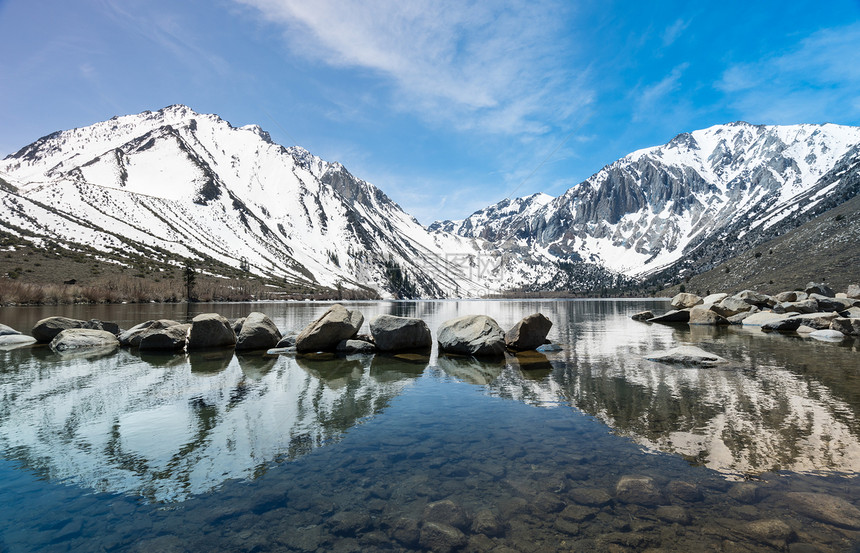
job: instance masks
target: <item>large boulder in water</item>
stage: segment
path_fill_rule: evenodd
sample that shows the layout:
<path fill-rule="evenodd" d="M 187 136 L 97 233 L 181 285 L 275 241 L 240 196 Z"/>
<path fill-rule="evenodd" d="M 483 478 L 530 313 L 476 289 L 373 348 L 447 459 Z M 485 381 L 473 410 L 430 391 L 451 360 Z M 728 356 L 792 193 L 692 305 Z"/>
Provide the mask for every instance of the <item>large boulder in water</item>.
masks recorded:
<path fill-rule="evenodd" d="M 142 335 L 137 345 L 141 351 L 177 351 L 181 350 L 185 347 L 190 324 L 178 324 L 164 328 L 148 328 Z"/>
<path fill-rule="evenodd" d="M 547 335 L 552 326 L 552 322 L 541 313 L 535 313 L 524 318 L 516 324 L 505 335 L 505 342 L 508 348 L 517 351 L 532 350 L 544 344 Z"/>
<path fill-rule="evenodd" d="M 647 322 L 658 323 L 667 323 L 688 322 L 690 318 L 690 310 L 672 310 L 647 320 Z"/>
<path fill-rule="evenodd" d="M 860 318 L 848 318 L 836 317 L 831 322 L 830 329 L 838 331 L 846 335 L 860 335 Z"/>
<path fill-rule="evenodd" d="M 195 316 L 192 320 L 191 326 L 188 332 L 186 347 L 189 351 L 194 350 L 235 346 L 236 342 L 236 336 L 231 324 L 226 318 L 216 313 L 205 313 Z"/>
<path fill-rule="evenodd" d="M 442 352 L 481 357 L 503 357 L 506 350 L 504 333 L 495 320 L 485 315 L 468 315 L 446 321 L 439 328 L 437 332 L 437 341 Z"/>
<path fill-rule="evenodd" d="M 181 324 L 176 321 L 164 319 L 158 320 L 149 320 L 139 324 L 123 332 L 119 336 L 119 341 L 121 346 L 126 347 L 138 347 L 143 336 L 148 330 L 161 330 Z"/>
<path fill-rule="evenodd" d="M 273 348 L 278 344 L 282 337 L 280 332 L 272 320 L 264 314 L 259 312 L 252 312 L 244 319 L 237 337 L 236 350 L 252 350 Z"/>
<path fill-rule="evenodd" d="M 59 334 L 63 331 L 69 329 L 80 329 L 85 328 L 89 323 L 86 321 L 56 316 L 39 320 L 33 328 L 31 334 L 40 343 L 49 343 Z"/>
<path fill-rule="evenodd" d="M 322 351 L 334 351 L 338 343 L 351 338 L 357 334 L 364 320 L 363 315 L 358 310 L 350 311 L 340 304 L 334 304 L 324 314 L 304 328 L 296 339 L 296 348 L 299 353 Z"/>
<path fill-rule="evenodd" d="M 693 307 L 690 311 L 689 324 L 694 325 L 728 325 L 729 321 L 724 317 L 718 314 L 710 308 L 713 306 L 705 304 Z"/>
<path fill-rule="evenodd" d="M 432 336 L 429 328 L 423 320 L 417 318 L 401 317 L 384 314 L 373 318 L 370 323 L 370 331 L 376 347 L 381 351 L 387 352 L 417 350 L 428 350 L 432 348 Z"/>
<path fill-rule="evenodd" d="M 54 337 L 50 344 L 51 349 L 59 352 L 81 348 L 102 348 L 119 347 L 119 342 L 116 336 L 112 333 L 107 331 L 79 328 L 71 328 L 62 331 Z"/>
<path fill-rule="evenodd" d="M 687 309 L 703 303 L 703 298 L 695 294 L 687 293 L 682 292 L 673 297 L 671 301 L 671 306 L 675 309 Z"/>
<path fill-rule="evenodd" d="M 658 362 L 672 364 L 691 365 L 712 366 L 728 362 L 723 358 L 703 350 L 695 346 L 679 346 L 669 350 L 651 353 L 645 357 L 645 359 Z"/>
<path fill-rule="evenodd" d="M 726 318 L 731 317 L 740 313 L 750 311 L 753 307 L 753 305 L 740 298 L 732 296 L 725 298 L 718 303 L 712 306 L 712 310 L 718 314 Z"/>
<path fill-rule="evenodd" d="M 6 325 L 0 324 L 0 336 L 11 335 L 16 335 L 21 334 L 20 332 Z"/>

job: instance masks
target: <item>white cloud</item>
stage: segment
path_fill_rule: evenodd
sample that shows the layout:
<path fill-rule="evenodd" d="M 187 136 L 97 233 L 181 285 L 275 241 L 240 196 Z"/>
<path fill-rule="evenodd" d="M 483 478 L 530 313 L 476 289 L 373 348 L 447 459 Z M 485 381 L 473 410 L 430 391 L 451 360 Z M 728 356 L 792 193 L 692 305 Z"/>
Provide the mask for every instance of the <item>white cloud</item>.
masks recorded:
<path fill-rule="evenodd" d="M 860 87 L 860 64 L 855 62 L 860 48 L 860 22 L 843 27 L 821 30 L 800 41 L 796 49 L 785 54 L 769 57 L 756 62 L 732 65 L 725 70 L 715 88 L 726 94 L 729 101 L 745 120 L 760 123 L 820 122 L 827 121 L 838 122 L 860 115 L 857 103 L 857 91 Z"/>
<path fill-rule="evenodd" d="M 663 46 L 667 47 L 674 43 L 683 33 L 692 21 L 687 20 L 687 21 L 679 18 L 664 31 L 662 39 L 663 39 Z"/>
<path fill-rule="evenodd" d="M 679 88 L 681 76 L 689 65 L 687 62 L 675 67 L 666 77 L 651 85 L 643 88 L 634 99 L 635 103 L 633 114 L 633 121 L 636 122 L 644 120 L 657 113 L 663 113 L 661 106 L 666 103 L 668 96 L 673 92 Z"/>
<path fill-rule="evenodd" d="M 428 121 L 455 125 L 462 129 L 479 129 L 492 133 L 520 135 L 546 133 L 545 119 L 563 125 L 557 118 L 568 117 L 592 101 L 592 94 L 582 83 L 570 61 L 570 53 L 574 46 L 565 36 L 569 7 L 551 0 L 534 2 L 515 0 L 502 4 L 457 0 L 431 0 L 423 2 L 339 0 L 234 0 L 256 9 L 269 21 L 283 26 L 291 50 L 311 60 L 335 67 L 363 69 L 393 84 L 392 105 L 395 109 L 417 113 Z"/>

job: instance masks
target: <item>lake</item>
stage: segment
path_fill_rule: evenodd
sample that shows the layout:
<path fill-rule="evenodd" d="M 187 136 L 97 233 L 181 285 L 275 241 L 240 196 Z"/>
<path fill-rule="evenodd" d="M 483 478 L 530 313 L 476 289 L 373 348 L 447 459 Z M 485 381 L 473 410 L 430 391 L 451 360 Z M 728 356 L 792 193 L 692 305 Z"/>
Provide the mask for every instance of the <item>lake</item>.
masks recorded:
<path fill-rule="evenodd" d="M 659 300 L 575 300 L 567 301 L 469 301 L 343 302 L 369 319 L 380 313 L 422 317 L 434 332 L 444 320 L 467 314 L 488 314 L 507 329 L 529 313 L 542 312 L 554 323 L 549 338 L 563 350 L 490 362 L 441 355 L 272 357 L 217 351 L 186 355 L 146 355 L 124 349 L 107 356 L 59 355 L 43 346 L 0 352 L 0 552 L 49 551 L 291 551 L 312 552 L 461 550 L 482 552 L 629 551 L 853 551 L 860 538 L 860 340 L 829 343 L 747 329 L 655 325 L 631 321 L 631 314 L 646 309 L 665 311 L 669 303 Z M 262 310 L 284 331 L 300 329 L 329 307 L 321 302 L 252 304 L 128 305 L 0 308 L 0 322 L 26 332 L 41 318 L 52 315 L 111 320 L 126 328 L 153 317 L 186 320 L 201 312 L 218 312 L 231 319 Z M 648 352 L 691 343 L 730 360 L 718 368 L 671 367 L 642 359 Z"/>

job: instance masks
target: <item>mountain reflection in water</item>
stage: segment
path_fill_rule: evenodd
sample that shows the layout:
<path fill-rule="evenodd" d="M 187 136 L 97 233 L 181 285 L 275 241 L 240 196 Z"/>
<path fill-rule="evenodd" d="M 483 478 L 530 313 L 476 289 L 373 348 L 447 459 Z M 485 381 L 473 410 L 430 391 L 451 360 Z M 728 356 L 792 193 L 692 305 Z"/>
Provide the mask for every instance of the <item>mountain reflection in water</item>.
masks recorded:
<path fill-rule="evenodd" d="M 16 459 L 45 478 L 85 486 L 97 491 L 129 493 L 155 501 L 176 501 L 213 489 L 227 479 L 247 479 L 259 475 L 270 463 L 304 454 L 323 444 L 336 440 L 349 428 L 380 411 L 427 366 L 366 357 L 313 359 L 267 358 L 256 355 L 235 355 L 231 350 L 180 355 L 146 355 L 138 357 L 124 350 L 109 356 L 82 359 L 56 356 L 51 364 L 23 349 L 6 353 L 0 380 L 0 445 L 8 458 Z"/>

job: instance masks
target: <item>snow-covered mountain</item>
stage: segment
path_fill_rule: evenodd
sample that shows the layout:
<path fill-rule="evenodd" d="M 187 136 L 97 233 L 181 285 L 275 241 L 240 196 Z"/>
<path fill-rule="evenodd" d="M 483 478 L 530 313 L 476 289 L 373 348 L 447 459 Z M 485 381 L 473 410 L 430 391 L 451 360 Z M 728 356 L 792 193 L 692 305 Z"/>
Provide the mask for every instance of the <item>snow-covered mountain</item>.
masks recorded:
<path fill-rule="evenodd" d="M 353 176 L 341 164 L 326 162 L 299 147 L 286 148 L 273 142 L 258 125 L 235 128 L 215 115 L 199 114 L 180 104 L 157 111 L 119 117 L 87 127 L 52 133 L 0 161 L 0 230 L 39 244 L 57 241 L 70 245 L 80 244 L 104 254 L 105 260 L 120 261 L 132 253 L 177 265 L 181 259 L 246 268 L 253 274 L 291 284 L 373 290 L 387 297 L 469 297 L 522 286 L 547 286 L 564 281 L 553 261 L 524 252 L 503 252 L 484 240 L 442 232 L 429 232 L 375 186 Z"/>
<path fill-rule="evenodd" d="M 631 276 L 639 277 L 670 267 L 674 272 L 707 256 L 710 266 L 775 236 L 860 193 L 860 128 L 830 124 L 818 125 L 766 126 L 739 122 L 678 135 L 668 144 L 636 151 L 607 166 L 560 197 L 550 200 L 544 195 L 504 201 L 457 222 L 436 222 L 431 228 L 443 229 L 467 237 L 483 237 L 499 245 L 514 245 L 553 259 L 585 260 Z"/>

